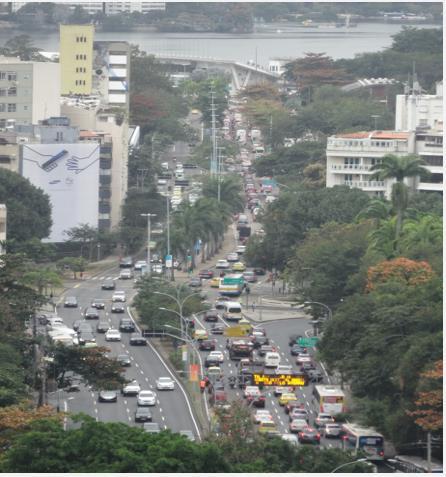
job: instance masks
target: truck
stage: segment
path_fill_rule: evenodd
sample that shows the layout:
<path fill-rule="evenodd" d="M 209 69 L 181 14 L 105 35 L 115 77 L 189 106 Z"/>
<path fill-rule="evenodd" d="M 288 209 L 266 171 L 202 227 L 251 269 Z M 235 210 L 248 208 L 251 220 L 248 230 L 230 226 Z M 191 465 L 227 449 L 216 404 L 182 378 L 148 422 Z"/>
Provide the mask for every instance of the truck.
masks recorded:
<path fill-rule="evenodd" d="M 249 226 L 243 225 L 245 226 L 241 226 L 238 230 L 239 234 L 239 239 L 247 238 L 250 237 L 251 233 L 251 227 Z"/>

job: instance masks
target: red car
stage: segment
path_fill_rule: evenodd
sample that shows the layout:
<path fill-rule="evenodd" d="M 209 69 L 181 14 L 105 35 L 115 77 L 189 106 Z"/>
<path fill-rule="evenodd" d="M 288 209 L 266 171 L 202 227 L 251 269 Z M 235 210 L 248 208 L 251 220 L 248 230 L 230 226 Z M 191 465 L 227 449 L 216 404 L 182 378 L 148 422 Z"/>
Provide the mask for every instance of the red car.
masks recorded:
<path fill-rule="evenodd" d="M 211 270 L 201 270 L 198 275 L 200 279 L 201 278 L 204 279 L 208 279 L 213 278 L 214 274 L 215 273 Z"/>

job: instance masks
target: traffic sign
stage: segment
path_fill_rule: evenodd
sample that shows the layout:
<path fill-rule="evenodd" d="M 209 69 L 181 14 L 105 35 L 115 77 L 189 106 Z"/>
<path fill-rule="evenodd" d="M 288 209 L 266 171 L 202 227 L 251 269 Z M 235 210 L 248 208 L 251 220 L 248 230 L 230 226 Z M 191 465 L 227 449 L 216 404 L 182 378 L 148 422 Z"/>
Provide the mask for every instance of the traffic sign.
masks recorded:
<path fill-rule="evenodd" d="M 172 268 L 172 263 L 173 259 L 172 255 L 166 255 L 165 258 L 165 264 L 166 268 Z"/>
<path fill-rule="evenodd" d="M 305 347 L 315 347 L 319 339 L 318 337 L 312 337 L 308 338 L 299 338 L 297 342 L 298 345 Z"/>

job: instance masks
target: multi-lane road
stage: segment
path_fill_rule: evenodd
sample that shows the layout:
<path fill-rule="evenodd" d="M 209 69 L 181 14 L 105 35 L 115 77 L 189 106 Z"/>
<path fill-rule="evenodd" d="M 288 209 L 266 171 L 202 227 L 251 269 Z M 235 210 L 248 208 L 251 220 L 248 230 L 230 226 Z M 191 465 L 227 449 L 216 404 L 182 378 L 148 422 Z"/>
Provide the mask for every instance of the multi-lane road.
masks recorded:
<path fill-rule="evenodd" d="M 196 419 L 190 411 L 190 406 L 178 382 L 174 391 L 156 391 L 156 378 L 163 376 L 171 376 L 163 360 L 149 342 L 149 346 L 129 346 L 129 333 L 122 333 L 122 342 L 106 342 L 103 334 L 96 333 L 96 338 L 98 345 L 110 348 L 109 356 L 114 357 L 120 354 L 128 354 L 131 361 L 131 366 L 126 368 L 125 375 L 127 379 L 138 381 L 142 389 L 153 390 L 157 393 L 157 405 L 152 408 L 153 422 L 159 423 L 161 429 L 170 429 L 174 431 L 187 430 L 193 431 L 196 437 L 200 436 Z M 105 300 L 105 310 L 99 310 L 100 320 L 106 320 L 114 328 L 118 328 L 120 319 L 124 316 L 129 316 L 130 311 L 129 306 L 135 293 L 133 280 L 118 280 L 120 270 L 116 267 L 82 282 L 64 294 L 64 296 L 76 296 L 79 304 L 79 308 L 63 308 L 63 297 L 58 304 L 58 315 L 62 317 L 66 325 L 72 326 L 75 320 L 81 319 L 85 309 L 96 297 Z M 59 398 L 61 407 L 71 412 L 82 412 L 90 415 L 102 421 L 117 421 L 140 426 L 143 424 L 135 424 L 134 415 L 136 408 L 136 397 L 126 397 L 119 394 L 117 403 L 98 403 L 98 392 L 87 388 L 83 388 L 79 393 L 64 393 Z M 101 290 L 101 283 L 107 279 L 116 279 L 116 290 L 125 290 L 127 299 L 125 314 L 110 313 L 113 291 Z M 89 320 L 94 330 L 98 320 Z M 57 395 L 52 397 L 57 400 Z"/>

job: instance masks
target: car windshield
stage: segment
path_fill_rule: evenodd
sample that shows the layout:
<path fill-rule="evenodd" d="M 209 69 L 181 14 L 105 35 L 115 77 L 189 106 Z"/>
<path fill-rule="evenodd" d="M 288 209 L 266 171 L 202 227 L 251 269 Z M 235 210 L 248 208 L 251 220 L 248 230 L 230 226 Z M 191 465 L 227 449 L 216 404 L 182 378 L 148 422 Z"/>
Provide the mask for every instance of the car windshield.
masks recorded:
<path fill-rule="evenodd" d="M 171 383 L 172 380 L 170 378 L 166 377 L 162 378 L 164 377 L 160 378 L 159 377 L 159 382 L 164 383 Z"/>

